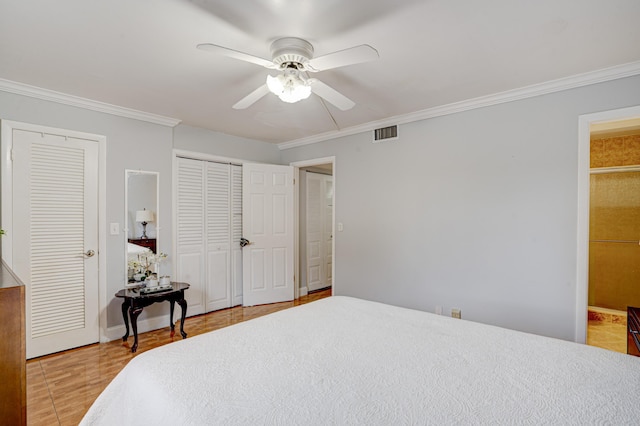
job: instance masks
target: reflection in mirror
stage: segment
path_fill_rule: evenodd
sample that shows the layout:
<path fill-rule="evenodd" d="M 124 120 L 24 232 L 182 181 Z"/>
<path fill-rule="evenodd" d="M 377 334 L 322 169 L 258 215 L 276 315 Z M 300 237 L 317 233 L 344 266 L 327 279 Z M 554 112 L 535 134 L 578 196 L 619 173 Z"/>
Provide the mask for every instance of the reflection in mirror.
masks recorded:
<path fill-rule="evenodd" d="M 125 170 L 125 223 L 124 230 L 126 234 L 126 265 L 127 275 L 125 282 L 135 285 L 139 281 L 144 279 L 140 265 L 148 254 L 157 253 L 158 241 L 159 219 L 158 211 L 159 199 L 158 172 L 131 170 Z"/>

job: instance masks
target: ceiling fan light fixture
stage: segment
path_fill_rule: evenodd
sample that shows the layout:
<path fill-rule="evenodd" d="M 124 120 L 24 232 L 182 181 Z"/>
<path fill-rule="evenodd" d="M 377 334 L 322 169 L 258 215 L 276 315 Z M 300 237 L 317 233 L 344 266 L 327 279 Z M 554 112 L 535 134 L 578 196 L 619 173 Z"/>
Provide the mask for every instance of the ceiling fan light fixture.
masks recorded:
<path fill-rule="evenodd" d="M 268 75 L 267 78 L 267 86 L 271 92 L 278 96 L 283 102 L 294 103 L 309 97 L 311 93 L 311 87 L 306 84 L 300 77 L 294 74 L 289 74 L 285 75 L 281 74 L 275 77 Z"/>

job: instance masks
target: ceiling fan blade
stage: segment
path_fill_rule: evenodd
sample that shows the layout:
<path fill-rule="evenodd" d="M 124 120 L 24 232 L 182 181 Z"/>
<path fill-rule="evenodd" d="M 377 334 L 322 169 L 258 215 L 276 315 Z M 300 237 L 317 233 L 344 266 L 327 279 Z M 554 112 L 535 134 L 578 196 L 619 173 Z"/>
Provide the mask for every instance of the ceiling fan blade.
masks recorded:
<path fill-rule="evenodd" d="M 308 71 L 316 72 L 354 64 L 372 61 L 379 58 L 379 54 L 375 49 L 368 45 L 361 45 L 328 54 L 309 60 L 307 67 Z"/>
<path fill-rule="evenodd" d="M 266 84 L 264 84 L 239 101 L 235 104 L 233 106 L 234 109 L 245 109 L 252 105 L 264 96 L 270 92 Z"/>
<path fill-rule="evenodd" d="M 251 63 L 265 67 L 271 69 L 275 69 L 276 67 L 273 62 L 262 58 L 238 51 L 224 47 L 209 43 L 203 43 L 196 46 L 198 49 L 218 54 Z"/>
<path fill-rule="evenodd" d="M 321 97 L 343 111 L 351 109 L 355 104 L 352 100 L 343 95 L 331 87 L 320 81 L 314 78 L 307 81 L 311 86 L 312 92 Z"/>

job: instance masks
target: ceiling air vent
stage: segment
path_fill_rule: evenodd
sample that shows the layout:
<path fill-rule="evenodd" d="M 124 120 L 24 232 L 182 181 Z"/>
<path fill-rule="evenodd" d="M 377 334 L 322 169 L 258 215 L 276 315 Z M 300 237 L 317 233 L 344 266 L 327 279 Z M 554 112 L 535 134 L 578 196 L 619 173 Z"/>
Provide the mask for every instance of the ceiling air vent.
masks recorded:
<path fill-rule="evenodd" d="M 376 129 L 374 131 L 374 138 L 373 142 L 375 143 L 392 140 L 398 139 L 398 132 L 397 125 L 393 125 L 388 127 Z"/>

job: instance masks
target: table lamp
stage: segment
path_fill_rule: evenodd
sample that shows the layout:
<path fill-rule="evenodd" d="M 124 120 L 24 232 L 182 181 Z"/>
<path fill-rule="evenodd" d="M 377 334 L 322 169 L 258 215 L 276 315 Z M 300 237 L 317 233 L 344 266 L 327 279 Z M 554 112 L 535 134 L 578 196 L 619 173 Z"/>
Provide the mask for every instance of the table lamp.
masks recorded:
<path fill-rule="evenodd" d="M 140 222 L 142 224 L 143 228 L 143 232 L 141 238 L 142 239 L 146 239 L 148 238 L 146 234 L 146 226 L 149 222 L 153 222 L 154 218 L 154 213 L 145 209 L 144 210 L 136 212 L 136 222 Z"/>

